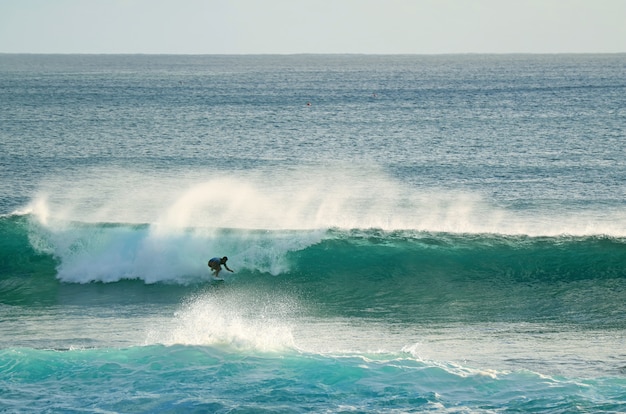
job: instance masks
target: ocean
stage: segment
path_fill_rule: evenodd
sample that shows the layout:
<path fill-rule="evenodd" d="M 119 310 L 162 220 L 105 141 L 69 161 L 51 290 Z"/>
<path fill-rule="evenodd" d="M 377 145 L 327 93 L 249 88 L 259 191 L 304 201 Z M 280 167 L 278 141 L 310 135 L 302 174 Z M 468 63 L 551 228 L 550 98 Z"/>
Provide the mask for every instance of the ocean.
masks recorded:
<path fill-rule="evenodd" d="M 423 413 L 618 413 L 626 410 L 626 55 L 457 55 L 425 56 L 326 55 L 157 56 L 151 55 L 2 55 L 0 62 L 0 413 Z M 219 282 L 212 279 L 206 261 L 215 256 L 230 258 Z"/>

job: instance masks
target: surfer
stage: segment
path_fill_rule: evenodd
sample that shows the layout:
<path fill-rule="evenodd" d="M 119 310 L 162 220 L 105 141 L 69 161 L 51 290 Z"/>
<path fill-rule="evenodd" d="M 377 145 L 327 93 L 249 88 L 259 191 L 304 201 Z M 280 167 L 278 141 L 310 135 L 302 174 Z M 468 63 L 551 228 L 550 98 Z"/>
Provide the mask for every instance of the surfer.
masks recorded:
<path fill-rule="evenodd" d="M 233 272 L 226 264 L 228 258 L 225 256 L 221 258 L 216 257 L 212 258 L 208 261 L 208 266 L 214 273 L 214 277 L 217 279 L 219 274 L 222 269 L 221 266 L 223 265 L 228 271 Z"/>

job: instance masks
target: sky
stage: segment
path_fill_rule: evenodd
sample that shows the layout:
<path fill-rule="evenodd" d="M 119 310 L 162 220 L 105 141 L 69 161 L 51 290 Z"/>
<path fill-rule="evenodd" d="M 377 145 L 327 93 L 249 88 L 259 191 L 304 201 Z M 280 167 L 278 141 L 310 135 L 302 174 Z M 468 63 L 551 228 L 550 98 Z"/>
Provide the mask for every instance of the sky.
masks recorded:
<path fill-rule="evenodd" d="M 0 0 L 0 53 L 99 53 L 186 54 L 287 54 L 310 53 L 412 54 L 492 53 L 624 53 L 626 47 L 626 0 Z"/>

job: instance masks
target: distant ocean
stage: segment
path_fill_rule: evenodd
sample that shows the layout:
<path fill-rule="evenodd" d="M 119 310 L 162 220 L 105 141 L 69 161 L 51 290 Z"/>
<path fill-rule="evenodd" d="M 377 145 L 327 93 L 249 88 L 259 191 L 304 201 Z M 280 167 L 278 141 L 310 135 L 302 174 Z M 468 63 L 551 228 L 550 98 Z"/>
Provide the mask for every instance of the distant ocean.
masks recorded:
<path fill-rule="evenodd" d="M 33 413 L 370 413 L 506 413 L 511 412 L 626 413 L 626 55 L 476 55 L 436 56 L 301 55 L 273 56 L 17 55 L 0 55 L 0 412 Z M 229 256 L 223 282 L 212 281 L 206 261 L 215 256 Z"/>

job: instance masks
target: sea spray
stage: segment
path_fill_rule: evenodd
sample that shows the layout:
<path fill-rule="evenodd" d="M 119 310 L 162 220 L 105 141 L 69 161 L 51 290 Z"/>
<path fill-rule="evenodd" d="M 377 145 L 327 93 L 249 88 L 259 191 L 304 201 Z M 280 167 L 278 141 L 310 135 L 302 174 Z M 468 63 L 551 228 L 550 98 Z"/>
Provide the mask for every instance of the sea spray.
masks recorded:
<path fill-rule="evenodd" d="M 248 170 L 224 174 L 207 171 L 181 172 L 179 176 L 166 178 L 147 176 L 129 169 L 113 170 L 102 176 L 97 169 L 89 170 L 68 189 L 64 181 L 51 178 L 42 187 L 38 196 L 15 213 L 35 215 L 43 225 L 53 225 L 58 222 L 149 224 L 153 233 L 169 234 L 187 229 L 240 229 L 279 230 L 376 228 L 389 231 L 410 229 L 419 231 L 457 233 L 485 233 L 539 236 L 578 235 L 605 235 L 619 237 L 626 235 L 624 213 L 621 209 L 607 208 L 600 213 L 590 210 L 564 211 L 556 219 L 550 210 L 524 210 L 508 208 L 495 204 L 478 191 L 408 185 L 377 165 L 367 165 L 368 175 L 362 175 L 358 166 L 338 164 L 321 172 L 305 166 L 278 173 L 268 169 Z"/>

